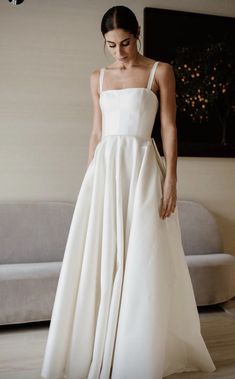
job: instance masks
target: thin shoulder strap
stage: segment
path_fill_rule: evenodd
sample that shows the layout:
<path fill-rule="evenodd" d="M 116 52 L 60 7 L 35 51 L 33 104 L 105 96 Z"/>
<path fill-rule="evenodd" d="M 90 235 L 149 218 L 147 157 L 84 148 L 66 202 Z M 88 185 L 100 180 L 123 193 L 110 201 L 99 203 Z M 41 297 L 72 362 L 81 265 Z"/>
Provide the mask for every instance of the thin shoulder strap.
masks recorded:
<path fill-rule="evenodd" d="M 148 89 L 151 89 L 153 80 L 156 70 L 156 69 L 158 65 L 159 61 L 156 61 L 153 66 L 150 72 L 149 78 L 147 86 Z"/>
<path fill-rule="evenodd" d="M 106 69 L 102 68 L 100 70 L 99 85 L 100 83 L 100 94 L 102 92 L 103 80 L 104 74 L 104 70 Z"/>

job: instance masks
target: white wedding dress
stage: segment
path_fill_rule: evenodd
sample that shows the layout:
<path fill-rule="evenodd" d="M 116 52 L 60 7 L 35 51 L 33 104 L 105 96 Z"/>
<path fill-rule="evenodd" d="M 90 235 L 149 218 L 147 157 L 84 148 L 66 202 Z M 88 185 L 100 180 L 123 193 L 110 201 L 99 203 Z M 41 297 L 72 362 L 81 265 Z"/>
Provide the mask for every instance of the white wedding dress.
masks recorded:
<path fill-rule="evenodd" d="M 87 169 L 77 199 L 70 228 L 58 283 L 40 378 L 49 379 L 158 379 L 173 373 L 185 371 L 199 371 L 211 372 L 216 369 L 201 334 L 200 322 L 191 281 L 183 249 L 177 209 L 167 218 L 161 219 L 159 215 L 165 171 L 165 160 L 161 157 L 151 136 L 157 110 L 159 105 L 157 96 L 150 90 L 158 62 L 155 62 L 150 72 L 147 88 L 129 88 L 101 91 L 105 69 L 100 70 L 100 104 L 102 112 L 102 137 L 96 148 L 93 159 Z"/>

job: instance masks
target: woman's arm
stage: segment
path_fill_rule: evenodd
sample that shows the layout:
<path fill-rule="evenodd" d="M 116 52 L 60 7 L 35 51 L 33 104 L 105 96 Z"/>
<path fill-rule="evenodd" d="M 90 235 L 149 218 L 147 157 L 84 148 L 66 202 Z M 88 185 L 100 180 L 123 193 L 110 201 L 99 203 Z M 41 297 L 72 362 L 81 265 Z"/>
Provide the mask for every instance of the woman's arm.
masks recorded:
<path fill-rule="evenodd" d="M 96 70 L 91 73 L 90 78 L 90 87 L 92 99 L 93 107 L 93 123 L 92 130 L 90 135 L 88 153 L 88 162 L 87 166 L 88 166 L 93 158 L 96 147 L 99 142 L 101 138 L 102 130 L 102 116 L 99 101 L 99 79 L 100 71 Z"/>
<path fill-rule="evenodd" d="M 166 174 L 164 183 L 163 200 L 161 214 L 162 218 L 168 217 L 172 211 L 173 213 L 176 203 L 177 162 L 177 157 L 178 153 L 177 142 L 176 113 L 176 85 L 173 67 L 167 63 L 160 62 L 156 75 L 160 92 L 160 110 L 161 130 L 161 134 L 163 146 L 163 150 L 166 161 Z"/>
<path fill-rule="evenodd" d="M 161 134 L 163 146 L 164 155 L 166 160 L 166 179 L 174 181 L 178 180 L 177 179 L 177 139 L 176 116 L 176 107 L 175 78 L 173 69 L 171 65 L 167 63 L 159 63 L 158 77 L 158 81 L 160 92 L 160 110 L 161 130 Z"/>

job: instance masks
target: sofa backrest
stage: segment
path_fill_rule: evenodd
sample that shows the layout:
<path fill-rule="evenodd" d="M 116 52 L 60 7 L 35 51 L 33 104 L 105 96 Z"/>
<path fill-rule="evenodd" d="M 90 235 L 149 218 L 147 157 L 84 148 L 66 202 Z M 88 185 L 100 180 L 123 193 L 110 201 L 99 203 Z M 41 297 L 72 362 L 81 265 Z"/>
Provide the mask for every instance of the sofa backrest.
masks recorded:
<path fill-rule="evenodd" d="M 40 262 L 59 261 L 63 259 L 64 251 L 75 204 L 74 202 L 50 201 L 42 201 L 34 202 L 20 203 L 21 202 L 0 203 L 0 264 L 17 263 L 27 263 Z"/>
<path fill-rule="evenodd" d="M 199 203 L 194 201 L 186 200 L 177 200 L 178 213 L 181 232 L 182 242 L 185 254 L 186 255 L 208 254 L 213 253 L 223 253 L 223 244 L 218 225 L 214 216 L 206 207 Z"/>
<path fill-rule="evenodd" d="M 52 201 L 42 201 L 34 202 L 21 203 L 17 202 L 0 203 L 0 264 L 17 263 L 50 262 L 48 261 L 62 261 L 71 222 L 75 206 L 75 202 Z M 185 255 L 214 253 L 223 251 L 222 243 L 218 227 L 214 216 L 203 206 L 197 202 L 185 200 L 177 200 L 179 221 L 183 246 Z"/>

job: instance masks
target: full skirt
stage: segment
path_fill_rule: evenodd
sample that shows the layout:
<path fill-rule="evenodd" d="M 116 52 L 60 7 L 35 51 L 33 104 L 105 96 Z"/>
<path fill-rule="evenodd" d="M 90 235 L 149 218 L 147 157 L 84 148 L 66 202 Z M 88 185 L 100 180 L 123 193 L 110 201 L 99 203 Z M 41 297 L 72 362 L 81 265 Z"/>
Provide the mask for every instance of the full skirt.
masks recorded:
<path fill-rule="evenodd" d="M 164 166 L 151 141 L 131 136 L 107 136 L 97 145 L 93 159 L 87 169 L 77 199 L 67 241 L 54 303 L 41 374 L 41 378 L 50 379 L 159 379 L 173 373 L 185 371 L 214 371 L 215 367 L 201 334 L 200 322 L 191 281 L 183 249 L 177 209 L 168 217 L 163 220 L 159 214 L 161 206 L 164 175 Z"/>

